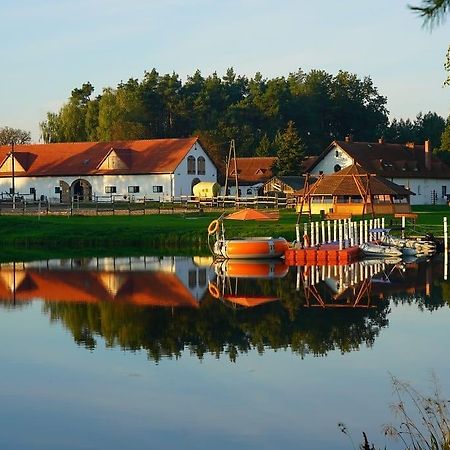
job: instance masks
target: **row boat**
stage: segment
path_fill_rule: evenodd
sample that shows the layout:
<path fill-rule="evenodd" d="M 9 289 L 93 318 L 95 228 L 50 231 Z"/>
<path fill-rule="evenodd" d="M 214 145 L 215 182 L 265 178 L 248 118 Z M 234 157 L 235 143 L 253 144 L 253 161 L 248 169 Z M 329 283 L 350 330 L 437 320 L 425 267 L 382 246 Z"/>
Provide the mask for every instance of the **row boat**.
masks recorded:
<path fill-rule="evenodd" d="M 223 215 L 209 224 L 208 229 L 208 241 L 213 255 L 219 258 L 226 259 L 270 259 L 283 257 L 290 244 L 282 237 L 242 237 L 226 238 L 223 219 L 246 220 L 277 220 L 272 214 L 259 211 L 248 208 L 228 215 L 224 217 Z M 215 241 L 211 246 L 210 237 L 215 236 Z"/>

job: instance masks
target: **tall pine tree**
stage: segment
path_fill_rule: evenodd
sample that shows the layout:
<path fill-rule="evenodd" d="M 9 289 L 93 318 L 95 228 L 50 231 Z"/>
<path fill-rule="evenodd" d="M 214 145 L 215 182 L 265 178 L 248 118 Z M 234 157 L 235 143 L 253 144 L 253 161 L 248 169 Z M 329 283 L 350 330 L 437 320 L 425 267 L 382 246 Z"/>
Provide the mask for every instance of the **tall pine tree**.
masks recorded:
<path fill-rule="evenodd" d="M 293 121 L 289 121 L 286 129 L 282 132 L 278 132 L 275 138 L 274 145 L 276 149 L 278 160 L 274 168 L 275 175 L 300 175 L 301 171 L 301 164 L 305 154 L 305 146 L 298 133 Z"/>

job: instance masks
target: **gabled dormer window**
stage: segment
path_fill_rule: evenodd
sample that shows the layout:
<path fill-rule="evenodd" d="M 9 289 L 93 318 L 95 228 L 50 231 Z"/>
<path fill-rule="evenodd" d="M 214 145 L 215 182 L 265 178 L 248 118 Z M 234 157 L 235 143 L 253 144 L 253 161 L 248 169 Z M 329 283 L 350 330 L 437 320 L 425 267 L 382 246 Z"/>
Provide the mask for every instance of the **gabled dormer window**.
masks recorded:
<path fill-rule="evenodd" d="M 11 173 L 13 169 L 13 165 L 12 164 L 13 160 L 11 154 L 9 154 L 0 167 L 0 172 L 3 173 Z M 24 168 L 15 156 L 14 159 L 14 171 L 17 172 L 25 172 Z"/>
<path fill-rule="evenodd" d="M 111 149 L 110 151 L 101 163 L 98 168 L 100 170 L 110 170 L 127 169 L 128 167 L 124 160 L 122 159 L 117 150 Z"/>

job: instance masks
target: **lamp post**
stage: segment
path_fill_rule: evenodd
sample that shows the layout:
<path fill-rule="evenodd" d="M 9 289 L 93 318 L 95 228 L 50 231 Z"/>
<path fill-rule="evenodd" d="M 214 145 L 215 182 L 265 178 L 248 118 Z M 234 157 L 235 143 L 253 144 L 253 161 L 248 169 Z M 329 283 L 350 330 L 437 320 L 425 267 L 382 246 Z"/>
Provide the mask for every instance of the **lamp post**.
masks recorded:
<path fill-rule="evenodd" d="M 12 175 L 12 209 L 15 210 L 15 205 L 16 207 L 15 200 L 15 165 L 14 150 L 14 146 L 15 144 L 13 140 L 11 143 L 11 153 L 10 151 L 11 159 L 11 163 L 12 171 L 11 169 Z"/>

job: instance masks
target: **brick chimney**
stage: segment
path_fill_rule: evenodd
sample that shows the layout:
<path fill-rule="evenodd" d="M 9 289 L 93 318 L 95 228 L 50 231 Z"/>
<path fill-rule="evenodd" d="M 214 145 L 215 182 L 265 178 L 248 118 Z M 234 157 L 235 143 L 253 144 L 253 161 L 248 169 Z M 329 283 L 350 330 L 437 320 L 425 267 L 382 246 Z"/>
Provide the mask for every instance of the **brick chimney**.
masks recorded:
<path fill-rule="evenodd" d="M 431 158 L 431 144 L 430 140 L 426 140 L 424 144 L 424 156 L 425 166 L 426 170 L 430 170 L 432 169 Z"/>
<path fill-rule="evenodd" d="M 349 134 L 351 135 L 347 135 L 345 138 L 345 142 L 353 142 L 353 135 Z"/>

